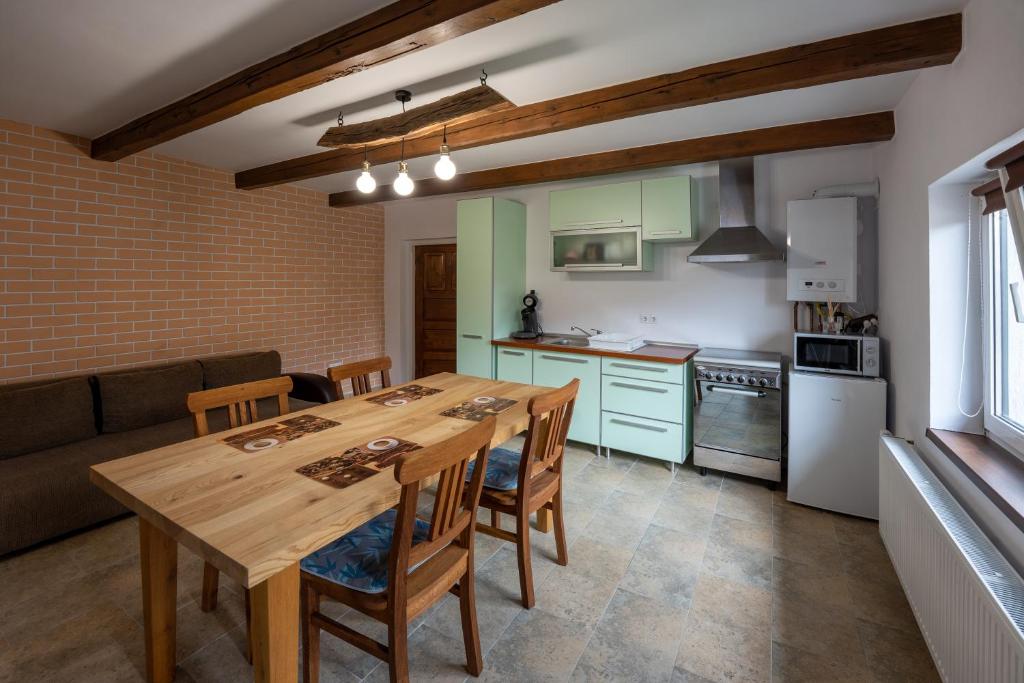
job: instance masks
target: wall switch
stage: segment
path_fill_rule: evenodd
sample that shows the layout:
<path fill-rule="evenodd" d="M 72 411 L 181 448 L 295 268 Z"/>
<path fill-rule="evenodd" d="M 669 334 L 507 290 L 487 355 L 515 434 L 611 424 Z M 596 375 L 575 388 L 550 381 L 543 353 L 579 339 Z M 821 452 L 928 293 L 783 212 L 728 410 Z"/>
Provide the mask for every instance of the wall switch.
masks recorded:
<path fill-rule="evenodd" d="M 640 314 L 640 322 L 643 324 L 656 324 L 656 315 L 652 314 Z"/>

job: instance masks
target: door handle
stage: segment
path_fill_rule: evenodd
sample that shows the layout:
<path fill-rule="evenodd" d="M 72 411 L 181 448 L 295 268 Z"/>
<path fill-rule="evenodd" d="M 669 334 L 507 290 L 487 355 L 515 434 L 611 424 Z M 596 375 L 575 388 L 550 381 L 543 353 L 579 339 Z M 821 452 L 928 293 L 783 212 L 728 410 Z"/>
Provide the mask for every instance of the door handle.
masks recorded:
<path fill-rule="evenodd" d="M 664 373 L 668 370 L 665 368 L 644 366 L 624 363 L 612 362 L 611 366 L 625 369 L 638 370 L 650 372 Z"/>
<path fill-rule="evenodd" d="M 623 218 L 618 219 L 596 220 L 587 221 L 569 222 L 562 224 L 565 226 L 583 226 L 594 225 L 615 224 L 619 224 L 623 223 Z"/>
<path fill-rule="evenodd" d="M 482 335 L 466 334 L 464 334 L 460 335 L 464 338 L 469 339 L 476 339 L 478 340 L 483 338 Z"/>
<path fill-rule="evenodd" d="M 663 394 L 668 392 L 668 390 L 663 388 L 656 388 L 619 382 L 611 382 L 612 387 L 613 386 L 632 389 Z"/>
<path fill-rule="evenodd" d="M 683 232 L 680 230 L 663 230 L 659 231 L 652 231 L 648 234 L 655 235 L 677 234 L 681 234 Z"/>
<path fill-rule="evenodd" d="M 506 350 L 502 350 L 502 354 L 516 356 L 524 356 L 525 352 L 512 351 Z"/>
<path fill-rule="evenodd" d="M 623 263 L 593 263 L 589 264 L 565 264 L 564 267 L 569 269 L 574 268 L 619 268 L 623 267 Z"/>
<path fill-rule="evenodd" d="M 667 428 L 657 427 L 613 418 L 609 422 L 616 424 L 662 433 L 667 432 Z"/>
<path fill-rule="evenodd" d="M 562 357 L 551 355 L 542 354 L 540 358 L 551 360 L 570 363 L 585 364 L 590 361 L 583 359 Z"/>
<path fill-rule="evenodd" d="M 759 391 L 752 391 L 728 387 L 724 387 L 716 385 L 709 385 L 705 388 L 708 392 L 721 393 L 757 398 L 763 398 L 767 396 L 766 392 L 758 390 Z"/>

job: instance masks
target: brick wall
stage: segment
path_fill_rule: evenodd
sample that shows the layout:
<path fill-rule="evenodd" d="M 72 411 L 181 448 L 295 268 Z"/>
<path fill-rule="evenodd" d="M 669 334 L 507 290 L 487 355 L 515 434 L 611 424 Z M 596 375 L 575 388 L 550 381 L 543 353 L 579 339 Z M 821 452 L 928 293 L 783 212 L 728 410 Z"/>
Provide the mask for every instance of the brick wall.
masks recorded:
<path fill-rule="evenodd" d="M 245 350 L 277 348 L 287 370 L 324 371 L 329 361 L 372 357 L 383 350 L 383 209 L 377 205 L 344 210 L 328 208 L 326 194 L 290 185 L 254 191 L 236 191 L 230 173 L 147 152 L 113 163 L 90 160 L 87 140 L 0 118 L 0 383 Z"/>

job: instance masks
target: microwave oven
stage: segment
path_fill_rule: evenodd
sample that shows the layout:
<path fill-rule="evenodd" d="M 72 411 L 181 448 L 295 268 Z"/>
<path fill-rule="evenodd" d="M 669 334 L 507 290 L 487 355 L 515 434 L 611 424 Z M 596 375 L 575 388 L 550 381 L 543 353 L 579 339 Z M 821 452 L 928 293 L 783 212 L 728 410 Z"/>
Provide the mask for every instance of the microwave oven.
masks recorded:
<path fill-rule="evenodd" d="M 794 334 L 793 351 L 793 370 L 871 377 L 878 377 L 880 368 L 879 338 L 874 336 L 829 334 L 808 332 L 798 332 Z"/>

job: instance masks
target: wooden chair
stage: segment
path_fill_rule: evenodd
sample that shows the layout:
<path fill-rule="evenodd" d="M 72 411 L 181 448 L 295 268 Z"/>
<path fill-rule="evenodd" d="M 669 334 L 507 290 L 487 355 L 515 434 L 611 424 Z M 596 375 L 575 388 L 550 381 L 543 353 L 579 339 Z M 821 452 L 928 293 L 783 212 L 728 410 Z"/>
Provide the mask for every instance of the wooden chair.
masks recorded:
<path fill-rule="evenodd" d="M 376 372 L 380 372 L 382 387 L 391 387 L 390 370 L 393 363 L 388 355 L 378 358 L 329 367 L 327 371 L 328 378 L 334 383 L 337 397 L 340 401 L 345 398 L 342 386 L 343 380 L 351 380 L 352 397 L 371 392 L 371 375 Z"/>
<path fill-rule="evenodd" d="M 564 448 L 580 381 L 575 379 L 563 387 L 532 398 L 528 403 L 529 427 L 522 454 L 498 447 L 491 452 L 489 470 L 485 478 L 480 506 L 491 510 L 491 524 L 476 523 L 477 531 L 516 544 L 519 569 L 522 605 L 528 609 L 535 605 L 529 535 L 529 519 L 531 514 L 543 508 L 552 511 L 558 565 L 566 565 L 568 561 L 564 522 L 562 475 Z M 511 515 L 515 518 L 515 532 L 506 531 L 500 527 L 500 513 Z"/>
<path fill-rule="evenodd" d="M 496 420 L 492 417 L 438 444 L 403 455 L 394 468 L 394 477 L 402 487 L 398 507 L 386 512 L 301 561 L 301 615 L 304 683 L 316 683 L 319 679 L 321 629 L 389 663 L 391 681 L 408 681 L 408 623 L 450 591 L 459 597 L 468 673 L 478 677 L 483 667 L 476 614 L 473 559 L 475 518 Z M 320 609 L 322 597 L 332 598 L 388 626 L 388 642 L 386 646 L 326 616 Z M 439 479 L 430 524 L 416 518 L 418 494 L 422 487 Z M 467 483 L 468 463 L 473 456 L 480 465 Z"/>
<path fill-rule="evenodd" d="M 285 376 L 191 393 L 187 396 L 187 406 L 193 417 L 195 437 L 201 437 L 210 434 L 206 411 L 226 408 L 231 428 L 249 424 L 259 420 L 257 400 L 277 396 L 279 415 L 284 415 L 291 411 L 287 397 L 293 386 L 292 378 Z M 201 609 L 208 612 L 216 608 L 219 584 L 219 569 L 205 562 L 201 598 Z M 250 597 L 247 589 L 245 595 L 247 630 L 250 622 Z M 252 653 L 251 632 L 250 630 L 248 656 L 251 663 Z"/>

